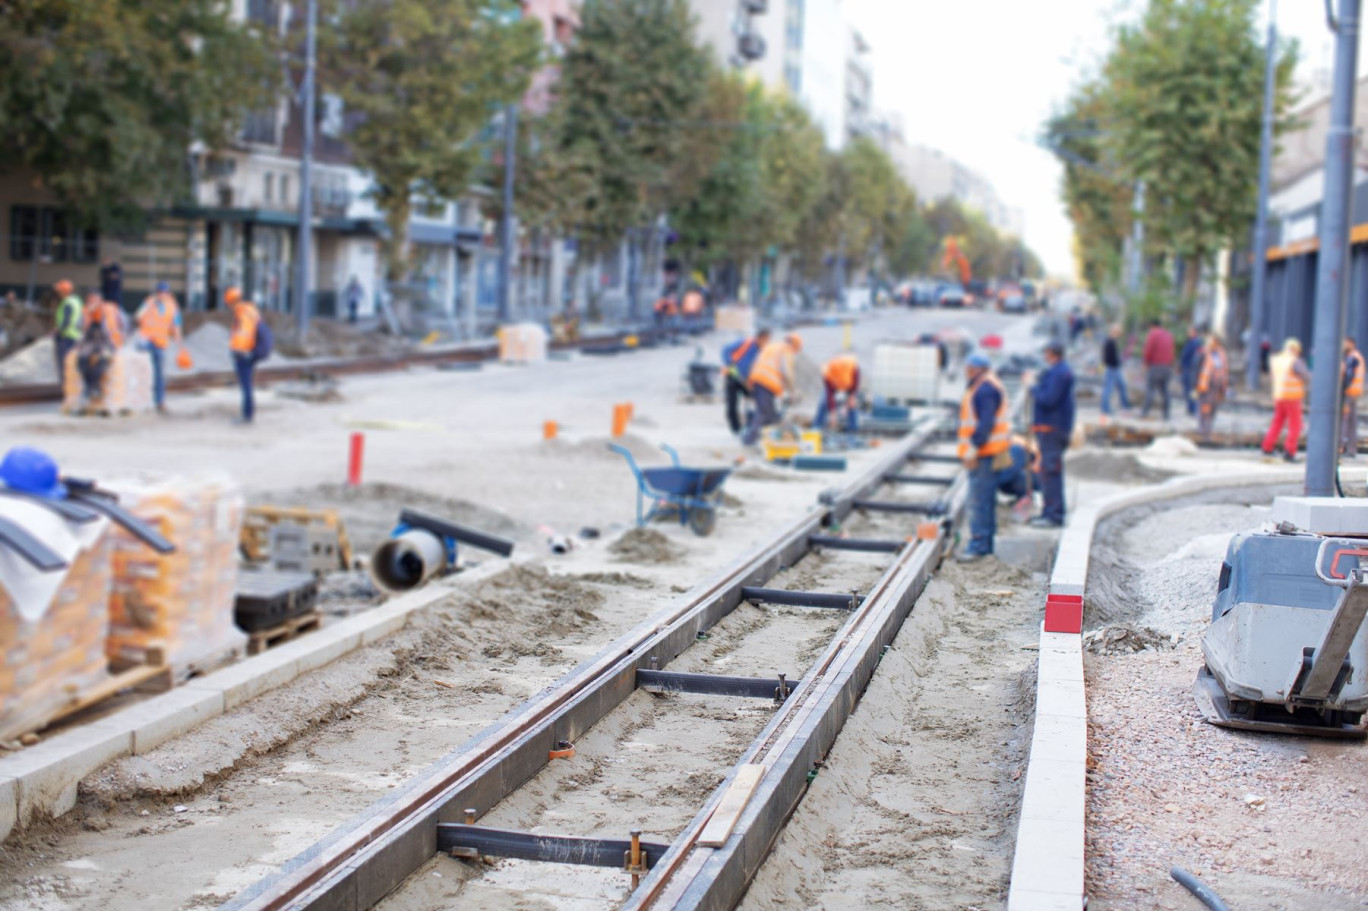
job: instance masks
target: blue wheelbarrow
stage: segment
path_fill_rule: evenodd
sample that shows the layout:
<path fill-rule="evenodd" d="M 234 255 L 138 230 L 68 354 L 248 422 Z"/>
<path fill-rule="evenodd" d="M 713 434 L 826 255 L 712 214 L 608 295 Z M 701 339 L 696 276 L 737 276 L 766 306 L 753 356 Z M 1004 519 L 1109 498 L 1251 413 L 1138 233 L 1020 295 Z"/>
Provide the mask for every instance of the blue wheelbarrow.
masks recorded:
<path fill-rule="evenodd" d="M 629 450 L 617 444 L 609 444 L 609 448 L 626 459 L 636 478 L 638 486 L 636 525 L 642 526 L 661 516 L 677 516 L 681 525 L 687 525 L 698 536 L 708 536 L 715 527 L 722 486 L 731 472 L 729 468 L 698 469 L 682 467 L 675 448 L 661 443 L 661 448 L 672 458 L 672 467 L 640 468 Z"/>

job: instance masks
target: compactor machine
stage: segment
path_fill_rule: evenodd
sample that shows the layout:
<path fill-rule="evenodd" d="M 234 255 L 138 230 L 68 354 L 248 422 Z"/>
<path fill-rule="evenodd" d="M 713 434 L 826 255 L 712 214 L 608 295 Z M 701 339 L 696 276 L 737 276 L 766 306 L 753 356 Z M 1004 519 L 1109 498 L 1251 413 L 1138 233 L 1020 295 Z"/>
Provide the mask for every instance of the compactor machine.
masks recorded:
<path fill-rule="evenodd" d="M 1364 739 L 1363 715 L 1368 709 L 1368 640 L 1363 631 L 1368 609 L 1368 500 L 1280 496 L 1274 502 L 1272 531 L 1236 535 L 1231 541 L 1221 568 L 1211 624 L 1202 641 L 1205 663 L 1192 690 L 1206 719 L 1216 725 L 1246 730 Z"/>

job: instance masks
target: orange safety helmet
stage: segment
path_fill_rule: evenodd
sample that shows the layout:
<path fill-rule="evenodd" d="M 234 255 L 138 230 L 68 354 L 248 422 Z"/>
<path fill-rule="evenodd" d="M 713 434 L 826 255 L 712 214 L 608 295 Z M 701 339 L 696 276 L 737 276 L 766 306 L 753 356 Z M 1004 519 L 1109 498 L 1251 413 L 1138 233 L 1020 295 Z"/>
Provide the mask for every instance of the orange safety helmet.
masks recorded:
<path fill-rule="evenodd" d="M 799 335 L 795 333 L 791 333 L 786 336 L 785 341 L 792 347 L 795 352 L 801 351 L 802 347 L 802 341 Z"/>
<path fill-rule="evenodd" d="M 57 281 L 54 285 L 54 290 L 59 294 L 64 296 L 69 295 L 73 292 L 74 288 L 73 284 L 69 280 L 64 279 Z"/>
<path fill-rule="evenodd" d="M 236 286 L 231 286 L 224 291 L 224 302 L 230 305 L 240 302 L 242 299 L 242 291 Z"/>

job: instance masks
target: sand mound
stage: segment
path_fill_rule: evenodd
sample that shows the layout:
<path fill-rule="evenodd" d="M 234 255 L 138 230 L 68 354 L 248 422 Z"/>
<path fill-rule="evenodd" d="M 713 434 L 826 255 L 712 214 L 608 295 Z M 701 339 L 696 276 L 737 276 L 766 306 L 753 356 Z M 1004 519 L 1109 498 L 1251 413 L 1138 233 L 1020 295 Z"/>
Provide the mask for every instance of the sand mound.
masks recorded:
<path fill-rule="evenodd" d="M 507 627 L 526 628 L 531 635 L 529 646 L 535 647 L 538 636 L 564 636 L 598 619 L 595 610 L 603 605 L 604 594 L 573 577 L 554 575 L 542 567 L 515 564 L 479 584 L 467 595 L 458 596 L 448 603 L 461 620 L 472 623 L 497 622 Z M 520 651 L 509 644 L 510 640 L 489 646 L 501 650 L 492 654 L 487 647 L 484 654 L 493 657 L 506 654 L 514 658 L 526 655 L 547 656 L 540 651 Z"/>
<path fill-rule="evenodd" d="M 404 486 L 384 483 L 368 483 L 354 489 L 337 483 L 268 493 L 253 499 L 259 503 L 337 510 L 345 523 L 354 550 L 358 556 L 366 556 L 388 537 L 396 524 L 400 510 L 409 507 L 494 535 L 525 543 L 536 540 L 536 531 L 498 510 L 462 499 L 437 496 Z"/>
<path fill-rule="evenodd" d="M 22 384 L 55 383 L 57 378 L 53 340 L 48 337 L 33 342 L 17 350 L 0 361 L 0 383 L 17 385 Z"/>
<path fill-rule="evenodd" d="M 626 532 L 609 547 L 609 551 L 622 561 L 647 564 L 657 564 L 673 562 L 679 557 L 680 551 L 665 534 L 652 529 L 637 527 Z"/>
<path fill-rule="evenodd" d="M 1145 466 L 1135 455 L 1093 450 L 1085 450 L 1068 456 L 1066 463 L 1066 474 L 1078 479 L 1136 484 L 1160 482 L 1172 477 L 1173 473 Z"/>
<path fill-rule="evenodd" d="M 645 467 L 668 460 L 668 456 L 659 446 L 635 434 L 629 433 L 617 438 L 602 436 L 573 441 L 559 437 L 539 443 L 545 453 L 561 458 L 603 461 L 623 461 L 623 457 L 608 448 L 611 443 L 625 448 Z"/>

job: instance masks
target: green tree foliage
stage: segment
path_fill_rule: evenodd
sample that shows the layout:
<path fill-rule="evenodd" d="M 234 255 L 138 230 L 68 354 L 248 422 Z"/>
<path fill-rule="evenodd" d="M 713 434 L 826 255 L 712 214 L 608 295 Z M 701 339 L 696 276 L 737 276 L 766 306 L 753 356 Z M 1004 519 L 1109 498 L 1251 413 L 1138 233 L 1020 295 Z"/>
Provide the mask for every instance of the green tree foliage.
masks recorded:
<path fill-rule="evenodd" d="M 540 59 L 540 32 L 536 22 L 516 20 L 521 8 L 515 0 L 356 0 L 345 5 L 334 27 L 322 29 L 323 83 L 340 94 L 348 110 L 361 116 L 347 139 L 356 164 L 372 177 L 374 201 L 384 211 L 390 235 L 385 248 L 390 279 L 400 280 L 408 270 L 407 228 L 415 199 L 430 205 L 457 198 L 465 191 L 494 137 L 489 125 L 499 107 L 520 100 Z"/>
<path fill-rule="evenodd" d="M 281 73 L 273 55 L 271 35 L 230 18 L 230 5 L 214 0 L 11 0 L 0 6 L 0 133 L 7 148 L 0 170 L 31 169 L 43 185 L 85 222 L 106 227 L 137 227 L 147 206 L 168 205 L 187 185 L 187 153 L 193 142 L 219 148 L 230 139 L 245 113 L 277 97 Z"/>
<path fill-rule="evenodd" d="M 721 152 L 725 137 L 703 122 L 711 83 L 708 53 L 694 42 L 694 26 L 686 0 L 586 0 L 581 9 L 581 26 L 562 63 L 555 110 L 547 123 L 554 129 L 543 137 L 542 157 L 579 176 L 574 193 L 560 207 L 555 219 L 576 233 L 590 250 L 615 243 L 631 229 L 650 224 L 675 204 L 690 198 Z"/>

